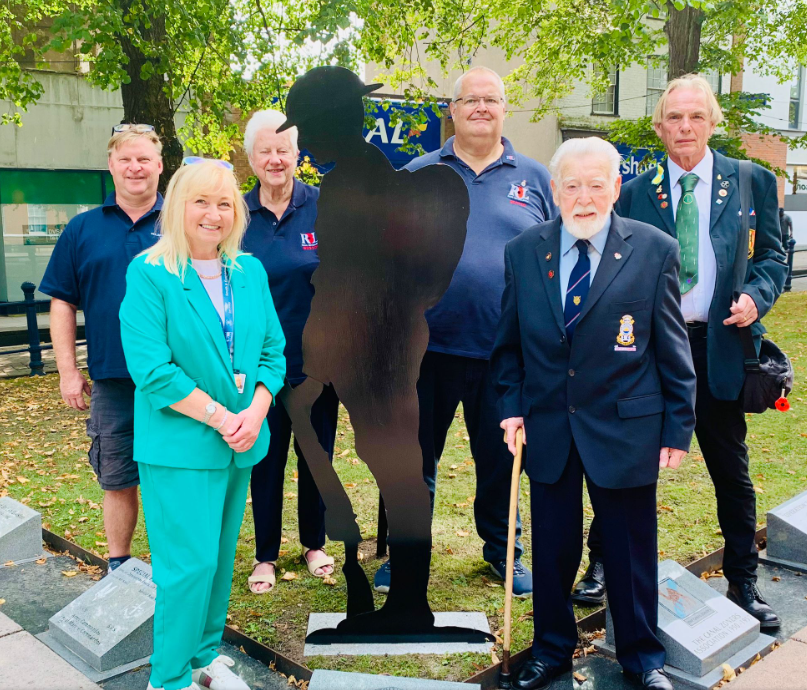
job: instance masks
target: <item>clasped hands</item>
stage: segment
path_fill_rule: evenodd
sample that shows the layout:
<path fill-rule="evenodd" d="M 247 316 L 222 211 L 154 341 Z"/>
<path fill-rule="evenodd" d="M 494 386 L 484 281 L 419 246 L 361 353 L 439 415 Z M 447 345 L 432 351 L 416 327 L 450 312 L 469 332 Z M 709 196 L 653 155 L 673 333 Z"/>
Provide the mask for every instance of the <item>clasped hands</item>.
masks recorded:
<path fill-rule="evenodd" d="M 267 410 L 261 408 L 265 406 L 253 404 L 238 413 L 229 412 L 224 424 L 218 430 L 224 440 L 232 450 L 238 453 L 246 452 L 253 446 L 259 435 L 263 421 L 266 417 Z M 226 412 L 223 407 L 221 412 L 217 412 L 211 420 L 211 426 L 215 427 L 221 423 Z"/>
<path fill-rule="evenodd" d="M 506 442 L 509 450 L 515 457 L 516 453 L 516 432 L 519 428 L 522 429 L 522 436 L 525 446 L 527 442 L 523 416 L 504 419 L 499 425 L 506 433 Z M 678 468 L 687 452 L 687 451 L 666 447 L 660 448 L 659 465 L 660 468 L 667 468 L 674 469 Z"/>

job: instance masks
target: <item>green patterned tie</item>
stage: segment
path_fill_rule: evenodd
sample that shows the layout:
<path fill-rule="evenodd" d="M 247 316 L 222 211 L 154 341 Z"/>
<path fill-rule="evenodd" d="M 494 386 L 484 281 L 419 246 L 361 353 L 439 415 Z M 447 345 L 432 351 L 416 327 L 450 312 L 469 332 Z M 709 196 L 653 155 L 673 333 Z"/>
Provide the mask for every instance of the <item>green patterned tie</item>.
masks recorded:
<path fill-rule="evenodd" d="M 680 294 L 685 294 L 697 284 L 699 232 L 699 214 L 697 202 L 693 191 L 699 179 L 695 173 L 686 173 L 679 180 L 682 190 L 682 194 L 677 209 L 675 226 L 680 247 L 681 261 L 681 267 L 679 275 Z"/>

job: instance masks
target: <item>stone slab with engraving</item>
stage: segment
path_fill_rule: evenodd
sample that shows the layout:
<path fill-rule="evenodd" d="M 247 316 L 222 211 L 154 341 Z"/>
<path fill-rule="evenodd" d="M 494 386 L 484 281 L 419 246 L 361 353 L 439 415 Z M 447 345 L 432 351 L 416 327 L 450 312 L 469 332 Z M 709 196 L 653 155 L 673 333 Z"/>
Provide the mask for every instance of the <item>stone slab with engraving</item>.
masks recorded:
<path fill-rule="evenodd" d="M 807 491 L 770 510 L 767 514 L 767 547 L 765 553 L 761 557 L 770 562 L 804 571 L 807 571 Z"/>
<path fill-rule="evenodd" d="M 57 613 L 49 621 L 49 637 L 81 659 L 94 669 L 102 673 L 126 665 L 149 656 L 152 651 L 152 638 L 156 588 L 151 578 L 151 566 L 133 558 L 112 572 Z"/>
<path fill-rule="evenodd" d="M 43 555 L 41 517 L 39 513 L 25 505 L 7 496 L 0 499 L 0 566 L 7 562 L 12 561 L 16 563 L 39 558 Z"/>
<path fill-rule="evenodd" d="M 670 559 L 659 564 L 658 598 L 658 635 L 667 652 L 665 670 L 672 676 L 694 687 L 711 688 L 722 679 L 722 664 L 727 663 L 737 668 L 746 664 L 758 654 L 763 654 L 770 650 L 776 640 L 760 633 L 759 622 L 683 567 Z M 604 653 L 614 655 L 614 634 L 612 620 L 608 609 L 605 643 L 598 645 Z"/>

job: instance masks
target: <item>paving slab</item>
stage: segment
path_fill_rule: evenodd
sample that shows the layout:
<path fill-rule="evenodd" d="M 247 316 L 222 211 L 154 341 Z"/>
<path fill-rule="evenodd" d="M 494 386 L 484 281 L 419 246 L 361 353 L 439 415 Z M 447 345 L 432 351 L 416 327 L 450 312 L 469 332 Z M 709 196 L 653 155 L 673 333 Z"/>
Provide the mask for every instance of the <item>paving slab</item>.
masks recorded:
<path fill-rule="evenodd" d="M 807 690 L 807 676 L 804 671 L 807 660 L 807 645 L 801 642 L 791 640 L 745 671 L 727 686 L 730 690 Z"/>
<path fill-rule="evenodd" d="M 0 612 L 0 638 L 10 634 L 21 632 L 22 628 L 16 623 L 5 615 Z"/>
<path fill-rule="evenodd" d="M 807 626 L 793 635 L 791 639 L 807 644 Z"/>
<path fill-rule="evenodd" d="M 0 687 L 16 690 L 98 690 L 99 686 L 89 680 L 30 634 L 23 631 L 0 638 Z"/>

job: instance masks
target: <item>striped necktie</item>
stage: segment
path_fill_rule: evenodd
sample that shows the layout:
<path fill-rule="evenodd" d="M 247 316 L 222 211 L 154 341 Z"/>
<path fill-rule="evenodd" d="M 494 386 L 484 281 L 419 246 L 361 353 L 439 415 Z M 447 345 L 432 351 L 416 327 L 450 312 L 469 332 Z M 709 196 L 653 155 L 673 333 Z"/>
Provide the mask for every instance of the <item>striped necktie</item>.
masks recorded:
<path fill-rule="evenodd" d="M 588 250 L 590 243 L 586 240 L 579 240 L 574 244 L 578 251 L 578 260 L 570 276 L 565 300 L 564 313 L 567 335 L 570 345 L 573 338 L 574 331 L 590 287 L 590 260 L 588 256 Z"/>

